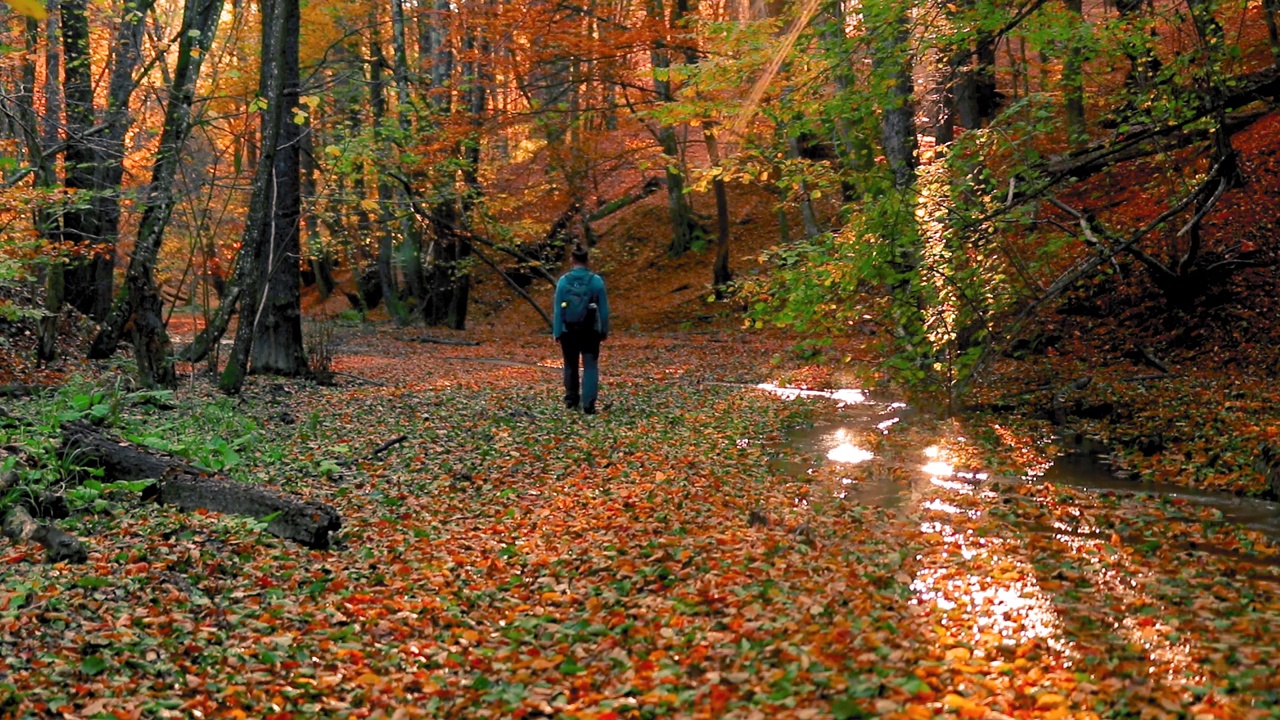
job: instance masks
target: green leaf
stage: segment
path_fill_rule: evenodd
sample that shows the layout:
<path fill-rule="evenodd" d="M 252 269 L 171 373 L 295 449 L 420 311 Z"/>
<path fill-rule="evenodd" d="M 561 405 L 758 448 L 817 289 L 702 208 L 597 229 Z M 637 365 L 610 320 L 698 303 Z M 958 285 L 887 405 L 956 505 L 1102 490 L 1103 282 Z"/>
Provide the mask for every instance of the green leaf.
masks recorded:
<path fill-rule="evenodd" d="M 74 585 L 84 588 L 99 588 L 111 586 L 114 583 L 108 578 L 92 576 L 79 578 Z"/>
<path fill-rule="evenodd" d="M 572 659 L 567 659 L 562 662 L 558 669 L 563 675 L 575 675 L 583 672 L 587 669 Z"/>
<path fill-rule="evenodd" d="M 108 662 L 100 656 L 95 655 L 87 657 L 82 661 L 80 669 L 84 673 L 88 675 L 97 675 L 105 671 L 108 666 Z"/>
<path fill-rule="evenodd" d="M 841 698 L 832 702 L 831 709 L 833 716 L 837 720 L 861 720 L 874 717 L 865 710 L 852 699 L 848 698 Z"/>

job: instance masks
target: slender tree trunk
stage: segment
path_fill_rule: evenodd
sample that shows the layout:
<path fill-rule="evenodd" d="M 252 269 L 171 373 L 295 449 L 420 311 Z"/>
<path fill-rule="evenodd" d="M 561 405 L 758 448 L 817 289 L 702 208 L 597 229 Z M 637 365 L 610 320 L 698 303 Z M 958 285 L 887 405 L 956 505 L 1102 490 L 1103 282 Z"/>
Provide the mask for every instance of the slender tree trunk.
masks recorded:
<path fill-rule="evenodd" d="M 446 321 L 453 302 L 450 291 L 456 258 L 456 244 L 453 234 L 460 221 L 457 199 L 451 183 L 446 183 L 437 188 L 439 199 L 432 203 L 430 210 L 432 231 L 432 239 L 425 251 L 427 266 L 424 281 L 426 299 L 421 308 L 423 322 L 429 325 L 437 325 Z M 450 0 L 435 0 L 432 26 L 428 36 L 429 43 L 431 88 L 430 103 L 435 116 L 439 118 L 447 117 L 453 110 L 453 77 L 455 57 L 451 33 L 453 18 Z"/>
<path fill-rule="evenodd" d="M 1063 62 L 1062 79 L 1068 139 L 1073 147 L 1078 146 L 1087 140 L 1083 85 L 1083 47 L 1079 36 L 1085 29 L 1082 0 L 1065 0 L 1066 9 L 1072 14 L 1075 25 L 1065 51 L 1066 55 Z"/>
<path fill-rule="evenodd" d="M 308 112 L 299 141 L 299 155 L 302 211 L 300 221 L 302 235 L 306 242 L 305 255 L 310 261 L 321 296 L 326 299 L 332 294 L 336 284 L 333 277 L 333 259 L 321 233 L 317 192 L 317 175 L 319 170 L 315 155 L 315 133 L 311 113 Z"/>
<path fill-rule="evenodd" d="M 384 299 L 389 313 L 400 326 L 408 323 L 408 316 L 401 301 L 395 271 L 395 236 L 393 229 L 396 222 L 392 207 L 395 194 L 389 180 L 379 173 L 377 192 L 379 211 L 378 251 L 376 265 Z M 383 50 L 376 16 L 371 19 L 374 30 L 370 40 L 370 101 L 374 134 L 380 144 L 386 142 L 387 103 L 386 98 L 387 81 L 384 72 L 388 65 Z"/>
<path fill-rule="evenodd" d="M 819 225 L 814 207 L 810 196 L 810 192 L 807 181 L 802 176 L 799 182 L 799 193 L 798 202 L 801 212 L 801 217 L 806 237 L 811 238 L 819 235 L 822 231 Z M 799 141 L 798 137 L 788 137 L 787 142 L 787 156 L 796 161 L 800 156 Z"/>
<path fill-rule="evenodd" d="M 61 240 L 79 249 L 85 255 L 69 262 L 64 273 L 66 301 L 79 311 L 101 322 L 110 310 L 113 261 L 112 248 L 106 245 L 107 238 L 97 210 L 98 176 L 103 159 L 91 133 L 96 121 L 90 47 L 90 31 L 87 10 L 88 0 L 62 0 L 60 8 L 64 63 L 64 93 L 66 105 L 67 144 L 64 156 L 65 173 L 64 186 L 69 192 L 69 206 L 62 217 Z"/>
<path fill-rule="evenodd" d="M 44 147 L 53 147 L 59 143 L 61 139 L 64 106 L 62 90 L 59 81 L 61 74 L 61 59 L 59 35 L 59 23 L 60 13 L 51 11 L 45 22 L 45 75 L 42 93 L 44 98 L 45 110 L 40 131 Z M 31 45 L 32 53 L 36 52 L 37 42 Z"/>
<path fill-rule="evenodd" d="M 478 171 L 481 159 L 480 135 L 486 103 L 485 79 L 480 69 L 480 60 L 472 58 L 464 65 L 464 80 L 467 99 L 467 110 L 473 131 L 463 146 L 463 175 L 468 191 L 462 202 L 462 212 L 464 219 L 469 219 L 471 211 L 480 198 L 481 190 Z M 459 232 L 454 240 L 455 267 L 448 320 L 448 325 L 455 330 L 465 330 L 468 309 L 470 285 L 470 272 L 467 264 L 472 252 L 469 236 Z M 472 34 L 467 40 L 467 49 L 473 56 L 480 45 Z"/>
<path fill-rule="evenodd" d="M 152 2 L 126 6 L 114 39 L 103 125 L 94 136 L 96 120 L 87 9 L 87 0 L 64 0 L 60 6 L 64 59 L 64 88 L 67 110 L 67 148 L 64 157 L 66 172 L 64 186 L 72 193 L 71 206 L 64 215 L 61 238 L 80 247 L 86 256 L 70 262 L 65 273 L 66 300 L 74 307 L 98 321 L 106 320 L 111 308 L 115 249 L 119 220 L 119 191 L 123 173 L 124 138 L 130 124 L 129 101 L 134 87 L 133 72 L 139 59 L 142 24 Z"/>
<path fill-rule="evenodd" d="M 41 29 L 38 20 L 27 18 L 25 25 L 25 52 L 21 57 L 18 90 L 15 100 L 19 127 L 27 162 L 35 168 L 35 186 L 48 191 L 57 186 L 58 180 L 53 158 L 45 155 L 45 134 L 35 106 L 35 92 L 37 77 L 36 57 L 38 57 Z M 55 261 L 45 272 L 45 314 L 41 317 L 38 327 L 37 360 L 46 364 L 56 358 L 56 344 L 63 301 L 63 266 Z M 43 239 L 51 239 L 57 236 L 56 217 L 49 207 L 41 204 L 34 211 L 33 226 Z"/>
<path fill-rule="evenodd" d="M 892 16 L 886 24 L 878 29 L 872 61 L 875 71 L 889 83 L 888 94 L 881 115 L 881 138 L 883 150 L 897 187 L 902 190 L 914 183 L 916 166 L 916 135 L 912 97 L 912 66 L 908 56 L 909 34 L 906 14 L 890 8 Z"/>
<path fill-rule="evenodd" d="M 918 273 L 921 256 L 918 228 L 915 221 L 913 187 L 916 180 L 916 132 L 912 99 L 912 65 L 907 11 L 904 0 L 882 0 L 883 4 L 873 5 L 872 70 L 878 81 L 887 85 L 888 93 L 880 110 L 881 139 L 882 149 L 892 176 L 896 194 L 881 200 L 896 219 L 893 226 L 883 229 L 884 241 L 892 246 L 891 268 L 894 274 L 890 282 L 894 300 L 893 313 L 894 333 L 913 355 L 919 356 L 925 349 L 914 345 L 923 334 L 923 320 Z"/>
<path fill-rule="evenodd" d="M 398 122 L 400 130 L 404 137 L 408 138 L 412 130 L 412 119 L 410 114 L 409 66 L 403 0 L 392 0 L 391 7 L 393 54 L 393 81 L 396 89 Z M 403 274 L 407 289 L 420 311 L 427 300 L 427 289 L 422 263 L 422 232 L 413 213 L 401 213 L 399 221 L 402 243 Z M 407 207 L 409 198 L 401 187 L 395 194 Z M 410 314 L 406 310 L 406 320 Z"/>
<path fill-rule="evenodd" d="M 283 14 L 281 43 L 279 50 L 281 103 L 274 161 L 273 213 L 264 219 L 268 226 L 264 230 L 267 240 L 260 281 L 265 284 L 256 318 L 250 365 L 252 372 L 288 376 L 305 376 L 309 370 L 303 347 L 300 294 L 300 215 L 301 211 L 300 144 L 303 125 L 295 120 L 299 112 L 299 59 L 300 17 L 299 0 L 274 0 L 276 11 Z M 264 83 L 264 96 L 268 89 Z"/>
<path fill-rule="evenodd" d="M 724 181 L 718 172 L 712 182 L 716 204 L 717 226 L 717 250 L 713 268 L 713 285 L 717 299 L 723 299 L 725 287 L 731 282 L 732 276 L 729 265 L 730 227 L 727 193 Z M 717 170 L 721 167 L 717 140 L 713 129 L 709 125 L 703 124 L 704 141 L 712 168 Z"/>
<path fill-rule="evenodd" d="M 161 303 L 155 281 L 155 267 L 166 228 L 177 199 L 174 184 L 185 143 L 190 134 L 196 85 L 203 61 L 211 45 L 222 10 L 224 0 L 186 0 L 177 57 L 166 107 L 159 148 L 152 167 L 151 179 L 145 194 L 137 239 L 126 275 L 124 295 L 116 304 L 90 350 L 90 358 L 103 358 L 113 353 L 129 320 L 133 320 L 133 336 L 140 380 L 144 386 L 171 385 L 175 379 L 169 349 L 170 344 L 161 315 Z"/>
<path fill-rule="evenodd" d="M 131 125 L 130 100 L 135 86 L 134 73 L 140 60 L 144 23 L 155 0 L 143 0 L 136 3 L 126 3 L 112 50 L 108 87 L 107 104 L 101 121 L 107 126 L 100 140 L 100 163 L 96 180 L 97 189 L 94 204 L 98 225 L 102 234 L 101 245 L 110 252 L 99 280 L 94 317 L 100 321 L 106 318 L 113 300 L 112 288 L 115 248 L 118 242 L 120 215 L 120 193 L 124 174 L 125 138 Z"/>
<path fill-rule="evenodd" d="M 848 116 L 841 114 L 833 119 L 833 132 L 837 156 L 844 174 L 841 179 L 842 197 L 847 204 L 857 200 L 859 192 L 849 177 L 865 172 L 872 163 L 866 141 L 861 138 Z M 857 81 L 852 60 L 848 49 L 849 41 L 846 31 L 846 20 L 841 2 L 832 4 L 830 20 L 824 34 L 836 59 L 833 78 L 838 94 L 846 96 L 856 87 Z M 945 142 L 939 135 L 938 142 Z"/>
<path fill-rule="evenodd" d="M 450 28 L 452 13 L 450 0 L 434 0 L 434 17 L 430 27 L 428 52 L 431 64 L 431 102 L 437 112 L 447 114 L 452 104 L 450 94 L 454 57 L 450 36 Z"/>
<path fill-rule="evenodd" d="M 671 256 L 680 256 L 692 247 L 697 226 L 686 192 L 675 128 L 663 124 L 657 130 L 657 138 L 666 160 L 665 171 L 672 236 L 668 251 Z M 671 103 L 673 99 L 670 82 L 666 77 L 671 64 L 665 40 L 660 35 L 654 39 L 651 51 L 654 88 L 659 102 Z M 665 28 L 663 0 L 649 0 L 646 7 L 650 19 L 661 28 Z"/>
<path fill-rule="evenodd" d="M 285 24 L 284 0 L 265 0 L 262 4 L 263 41 L 262 46 L 261 85 L 266 106 L 261 116 L 262 140 L 252 187 L 249 208 L 236 272 L 241 276 L 241 311 L 234 343 L 226 366 L 220 378 L 219 387 L 224 393 L 237 394 L 243 386 L 254 339 L 263 289 L 264 264 L 268 256 L 266 231 L 274 226 L 277 199 L 275 195 L 275 159 L 285 105 L 283 96 L 284 78 L 281 49 L 285 40 L 284 33 Z"/>
<path fill-rule="evenodd" d="M 1273 65 L 1280 68 L 1280 30 L 1277 25 L 1277 14 L 1280 14 L 1280 0 L 1264 0 L 1264 4 L 1263 11 L 1267 28 L 1273 59 Z"/>

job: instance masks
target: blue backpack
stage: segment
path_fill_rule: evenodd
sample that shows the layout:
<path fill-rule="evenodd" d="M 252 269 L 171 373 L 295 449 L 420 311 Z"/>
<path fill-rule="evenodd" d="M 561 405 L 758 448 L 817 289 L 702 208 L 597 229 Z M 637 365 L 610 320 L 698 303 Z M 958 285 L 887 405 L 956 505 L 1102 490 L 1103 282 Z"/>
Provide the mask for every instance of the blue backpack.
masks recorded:
<path fill-rule="evenodd" d="M 595 277 L 593 273 L 572 273 L 567 275 L 560 307 L 561 316 L 566 328 L 578 330 L 585 329 L 594 329 L 596 304 L 592 300 L 591 284 Z"/>

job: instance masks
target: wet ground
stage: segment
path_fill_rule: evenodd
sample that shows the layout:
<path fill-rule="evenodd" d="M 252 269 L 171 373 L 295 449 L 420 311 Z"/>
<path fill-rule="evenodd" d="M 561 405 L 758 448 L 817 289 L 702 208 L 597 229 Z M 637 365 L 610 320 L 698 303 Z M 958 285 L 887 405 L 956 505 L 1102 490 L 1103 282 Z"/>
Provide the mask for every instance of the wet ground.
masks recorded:
<path fill-rule="evenodd" d="M 929 438 L 920 429 L 928 426 L 906 404 L 852 390 L 816 391 L 758 386 L 786 399 L 818 400 L 814 427 L 797 428 L 775 446 L 775 467 L 807 490 L 802 503 L 821 513 L 854 512 L 894 518 L 904 546 L 915 548 L 902 576 L 917 625 L 933 636 L 946 665 L 960 679 L 942 706 L 962 717 L 1009 718 L 966 703 L 974 687 L 990 693 L 1037 698 L 1028 711 L 1038 717 L 1099 717 L 1082 711 L 1090 705 L 1122 716 L 1129 704 L 1161 707 L 1152 717 L 1272 717 L 1273 706 L 1235 695 L 1237 690 L 1256 686 L 1254 671 L 1276 678 L 1266 658 L 1277 637 L 1264 618 L 1280 579 L 1280 504 L 1230 495 L 1128 481 L 1111 474 L 1104 448 L 1084 441 L 1054 443 L 1066 452 L 1022 476 L 992 475 L 978 468 L 956 466 L 951 454 L 963 438 L 883 443 L 884 437 Z M 1262 668 L 1233 664 L 1232 658 L 1259 658 Z"/>
<path fill-rule="evenodd" d="M 759 388 L 786 398 L 828 399 L 815 426 L 794 429 L 779 448 L 775 466 L 792 476 L 835 475 L 840 483 L 840 498 L 866 506 L 902 509 L 919 496 L 922 484 L 937 489 L 964 489 L 967 493 L 991 483 L 1049 483 L 1093 492 L 1133 496 L 1140 501 L 1146 497 L 1216 510 L 1222 521 L 1255 530 L 1280 543 L 1280 502 L 1162 483 L 1140 482 L 1115 475 L 1109 465 L 1107 447 L 1087 438 L 1065 438 L 1056 443 L 1064 451 L 1046 468 L 1037 468 L 1021 476 L 991 475 L 979 469 L 959 470 L 950 466 L 936 445 L 920 447 L 918 456 L 878 457 L 865 447 L 872 435 L 892 433 L 899 423 L 909 422 L 918 414 L 902 402 L 870 396 L 857 389 L 817 390 L 763 385 Z M 890 469 L 909 472 L 885 472 Z"/>

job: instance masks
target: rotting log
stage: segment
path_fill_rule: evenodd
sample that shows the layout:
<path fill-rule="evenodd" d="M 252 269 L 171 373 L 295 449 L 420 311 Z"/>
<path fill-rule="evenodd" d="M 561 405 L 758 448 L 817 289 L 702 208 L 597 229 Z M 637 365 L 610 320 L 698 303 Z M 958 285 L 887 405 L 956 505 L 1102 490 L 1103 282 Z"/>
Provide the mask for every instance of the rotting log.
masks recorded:
<path fill-rule="evenodd" d="M 20 383 L 9 383 L 11 384 L 0 385 L 0 397 L 19 398 L 23 398 L 39 394 L 44 388 L 40 386 Z"/>
<path fill-rule="evenodd" d="M 195 474 L 201 471 L 172 456 L 167 456 L 135 444 L 110 437 L 100 429 L 86 422 L 77 420 L 63 423 L 61 427 L 63 437 L 60 454 L 83 466 L 102 469 L 110 481 L 128 481 L 161 478 L 172 469 L 180 468 Z"/>
<path fill-rule="evenodd" d="M 331 534 L 341 528 L 341 518 L 337 511 L 327 504 L 288 497 L 266 488 L 235 481 L 222 474 L 209 473 L 175 457 L 164 455 L 130 442 L 112 438 L 99 429 L 81 421 L 63 423 L 63 453 L 73 455 L 81 465 L 100 467 L 109 481 L 157 480 L 157 484 L 144 491 L 144 499 L 151 499 L 186 510 L 202 509 L 259 518 L 270 518 L 266 530 L 277 537 L 295 541 L 315 550 L 329 547 Z"/>
<path fill-rule="evenodd" d="M 87 561 L 88 554 L 82 543 L 75 537 L 51 524 L 38 523 L 21 504 L 10 509 L 2 524 L 3 534 L 15 543 L 36 542 L 45 548 L 47 561 L 51 563 L 66 562 L 79 563 Z"/>
<path fill-rule="evenodd" d="M 340 518 L 336 510 L 326 504 L 286 497 L 260 487 L 232 480 L 224 476 L 212 475 L 195 475 L 181 472 L 160 478 L 158 500 L 161 504 L 174 505 L 184 510 L 202 509 L 257 518 L 270 518 L 266 530 L 275 536 L 295 541 L 314 549 L 327 549 L 330 542 L 330 534 L 340 528 Z"/>

